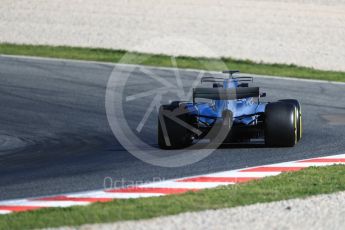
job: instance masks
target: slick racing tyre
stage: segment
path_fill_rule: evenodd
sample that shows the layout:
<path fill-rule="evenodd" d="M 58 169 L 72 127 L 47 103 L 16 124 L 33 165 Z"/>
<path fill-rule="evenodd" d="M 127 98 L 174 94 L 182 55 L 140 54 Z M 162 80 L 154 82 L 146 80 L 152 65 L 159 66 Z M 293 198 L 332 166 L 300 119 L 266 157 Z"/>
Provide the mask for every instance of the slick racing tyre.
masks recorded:
<path fill-rule="evenodd" d="M 296 106 L 297 110 L 297 140 L 299 141 L 302 137 L 303 130 L 302 123 L 302 109 L 300 103 L 299 104 L 298 100 L 292 99 L 283 99 L 285 100 L 280 100 L 280 101 L 288 103 L 290 103 Z"/>
<path fill-rule="evenodd" d="M 290 103 L 282 102 L 276 102 L 267 104 L 265 112 L 265 141 L 266 145 L 270 146 L 283 147 L 290 147 L 294 146 L 297 142 L 297 119 L 298 115 L 296 106 Z"/>

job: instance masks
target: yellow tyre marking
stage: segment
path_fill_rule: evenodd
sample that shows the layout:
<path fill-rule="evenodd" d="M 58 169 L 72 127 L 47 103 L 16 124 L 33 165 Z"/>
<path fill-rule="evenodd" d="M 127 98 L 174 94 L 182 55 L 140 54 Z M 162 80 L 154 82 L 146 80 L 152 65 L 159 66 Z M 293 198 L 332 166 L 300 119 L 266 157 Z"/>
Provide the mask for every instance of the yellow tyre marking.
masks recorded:
<path fill-rule="evenodd" d="M 296 144 L 298 140 L 297 139 L 297 109 L 295 106 L 294 113 L 294 119 L 295 117 L 294 122 L 294 129 L 295 143 Z"/>
<path fill-rule="evenodd" d="M 300 104 L 300 112 L 299 110 L 300 114 L 300 125 L 299 123 L 300 129 L 300 140 L 302 137 L 302 133 L 303 133 L 302 129 L 303 131 L 302 124 L 302 109 Z"/>

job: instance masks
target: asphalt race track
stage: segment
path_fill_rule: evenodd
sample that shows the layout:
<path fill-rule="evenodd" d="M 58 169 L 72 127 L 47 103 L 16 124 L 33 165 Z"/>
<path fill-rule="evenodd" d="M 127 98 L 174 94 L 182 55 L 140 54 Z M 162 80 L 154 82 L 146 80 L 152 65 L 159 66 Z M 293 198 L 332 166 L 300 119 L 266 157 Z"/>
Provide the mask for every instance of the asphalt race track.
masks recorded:
<path fill-rule="evenodd" d="M 303 113 L 304 137 L 294 148 L 267 148 L 259 143 L 254 145 L 223 146 L 204 159 L 194 164 L 176 168 L 159 167 L 142 162 L 126 151 L 113 135 L 109 126 L 105 109 L 105 93 L 108 80 L 114 66 L 109 64 L 5 57 L 0 58 L 0 200 L 100 189 L 104 189 L 104 178 L 108 177 L 127 183 L 173 178 L 274 163 L 328 155 L 345 153 L 345 84 L 337 84 L 264 78 L 256 78 L 255 81 L 268 95 L 265 100 L 273 101 L 282 98 L 297 98 L 302 103 Z M 146 75 L 150 72 L 174 84 L 176 72 L 168 69 L 138 68 L 120 66 L 115 72 L 119 77 L 132 71 L 125 93 L 132 95 L 153 89 L 158 82 Z M 124 110 L 128 124 L 135 131 L 152 99 L 152 95 L 125 103 Z M 139 134 L 143 141 L 157 147 L 156 138 L 157 117 L 154 110 Z M 187 90 L 199 72 L 178 70 Z M 162 101 L 175 100 L 174 95 L 168 94 Z"/>

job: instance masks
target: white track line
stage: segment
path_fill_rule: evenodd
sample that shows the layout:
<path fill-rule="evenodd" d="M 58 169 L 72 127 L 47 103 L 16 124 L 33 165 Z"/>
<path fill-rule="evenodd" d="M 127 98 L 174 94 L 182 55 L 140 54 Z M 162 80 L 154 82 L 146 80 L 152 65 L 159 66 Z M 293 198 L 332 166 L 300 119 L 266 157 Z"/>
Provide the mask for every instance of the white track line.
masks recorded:
<path fill-rule="evenodd" d="M 328 166 L 336 164 L 345 164 L 345 161 L 344 163 L 340 162 L 308 162 L 289 162 L 285 163 L 282 163 L 276 164 L 273 166 L 282 167 L 302 167 L 323 166 Z"/>
<path fill-rule="evenodd" d="M 218 186 L 234 184 L 235 183 L 223 182 L 182 182 L 171 181 L 167 182 L 160 182 L 149 184 L 139 186 L 139 187 L 146 188 L 153 188 L 157 187 L 162 188 L 176 188 L 195 189 L 202 189 L 218 187 Z"/>
<path fill-rule="evenodd" d="M 91 203 L 89 202 L 71 201 L 39 201 L 27 200 L 23 200 L 25 201 L 17 202 L 10 202 L 8 203 L 4 202 L 3 201 L 2 206 L 24 206 L 22 207 L 28 206 L 47 207 L 68 207 L 80 205 L 87 205 Z"/>
<path fill-rule="evenodd" d="M 0 215 L 3 215 L 12 213 L 12 211 L 0 210 Z"/>
<path fill-rule="evenodd" d="M 279 172 L 239 172 L 239 170 L 236 170 L 232 171 L 227 171 L 215 173 L 207 174 L 203 176 L 212 177 L 239 177 L 237 178 L 246 177 L 256 177 L 260 178 L 262 177 L 279 175 L 281 173 Z"/>
<path fill-rule="evenodd" d="M 103 198 L 120 199 L 139 198 L 152 197 L 157 196 L 161 196 L 166 194 L 158 193 L 114 193 L 108 192 L 101 191 L 97 192 L 93 192 L 87 193 L 89 192 L 73 194 L 68 195 L 68 197 L 90 198 Z"/>

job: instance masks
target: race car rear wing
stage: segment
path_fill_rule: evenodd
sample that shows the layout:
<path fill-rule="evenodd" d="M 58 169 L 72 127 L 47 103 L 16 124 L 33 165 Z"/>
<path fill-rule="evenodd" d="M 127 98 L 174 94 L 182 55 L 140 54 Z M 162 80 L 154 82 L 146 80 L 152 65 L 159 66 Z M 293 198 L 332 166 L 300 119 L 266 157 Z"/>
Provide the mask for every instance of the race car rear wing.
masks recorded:
<path fill-rule="evenodd" d="M 259 97 L 260 95 L 259 87 L 241 87 L 237 88 L 194 88 L 193 91 L 193 103 L 195 103 L 195 98 L 201 98 L 215 100 L 231 100 L 247 98 L 252 97 Z"/>
<path fill-rule="evenodd" d="M 218 83 L 222 82 L 221 83 L 228 79 L 224 78 L 216 77 L 202 77 L 201 79 L 201 83 L 208 82 Z M 243 76 L 241 77 L 234 77 L 230 78 L 230 80 L 236 80 L 238 82 L 253 82 L 253 77 Z"/>

